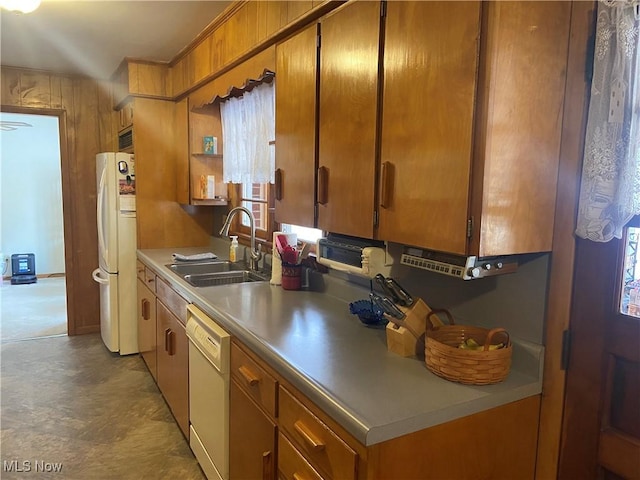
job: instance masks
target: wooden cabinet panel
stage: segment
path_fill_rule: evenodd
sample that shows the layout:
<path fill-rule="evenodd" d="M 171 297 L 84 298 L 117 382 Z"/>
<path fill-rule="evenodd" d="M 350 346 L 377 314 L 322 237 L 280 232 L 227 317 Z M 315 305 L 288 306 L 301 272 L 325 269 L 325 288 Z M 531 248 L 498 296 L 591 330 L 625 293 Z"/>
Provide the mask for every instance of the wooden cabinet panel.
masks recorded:
<path fill-rule="evenodd" d="M 175 112 L 176 106 L 174 102 L 136 97 L 134 100 L 135 118 L 134 132 L 135 138 L 137 205 L 137 222 L 138 248 L 156 248 L 207 245 L 210 241 L 213 219 L 210 213 L 204 209 L 184 209 L 176 200 L 176 159 L 180 148 L 175 143 Z"/>
<path fill-rule="evenodd" d="M 380 204 L 378 238 L 465 255 L 472 154 L 472 140 L 480 28 L 480 2 L 388 2 L 385 35 L 383 110 L 382 111 Z"/>
<path fill-rule="evenodd" d="M 231 352 L 231 375 L 245 390 L 248 396 L 250 397 L 268 413 L 273 417 L 276 417 L 278 384 L 276 379 L 238 347 L 232 343 Z"/>
<path fill-rule="evenodd" d="M 136 268 L 137 278 L 142 281 L 144 282 L 145 276 L 145 265 L 137 259 L 136 264 Z"/>
<path fill-rule="evenodd" d="M 309 462 L 330 478 L 337 480 L 348 480 L 356 478 L 357 453 L 353 450 L 328 427 L 299 402 L 284 388 L 280 386 L 279 403 L 279 426 L 292 439 Z"/>
<path fill-rule="evenodd" d="M 188 74 L 188 65 L 189 57 L 185 56 L 180 59 L 177 63 L 170 67 L 171 87 L 171 92 L 174 97 L 180 94 L 186 90 L 189 85 Z"/>
<path fill-rule="evenodd" d="M 186 98 L 176 103 L 175 108 L 175 125 L 176 147 L 176 160 L 175 164 L 176 170 L 176 201 L 181 204 L 190 204 L 190 179 L 189 138 L 188 101 Z"/>
<path fill-rule="evenodd" d="M 170 93 L 167 87 L 167 79 L 169 75 L 169 68 L 166 64 L 150 62 L 136 62 L 134 70 L 137 82 L 137 89 L 135 93 L 146 95 L 162 97 L 169 97 Z"/>
<path fill-rule="evenodd" d="M 261 2 L 256 2 L 258 6 L 258 41 L 262 41 L 276 32 L 285 26 L 287 22 L 287 6 L 289 2 L 284 1 L 274 0 L 275 1 Z"/>
<path fill-rule="evenodd" d="M 275 217 L 277 222 L 311 227 L 315 226 L 316 125 L 317 26 L 313 24 L 276 47 L 276 188 Z"/>
<path fill-rule="evenodd" d="M 226 47 L 225 40 L 223 36 L 224 31 L 221 27 L 212 32 L 211 37 L 211 50 L 212 64 L 214 71 L 218 71 L 224 66 L 226 58 L 225 47 Z"/>
<path fill-rule="evenodd" d="M 242 52 L 245 53 L 253 47 L 259 42 L 258 17 L 258 4 L 261 2 L 246 2 L 242 8 L 242 13 L 245 17 L 246 30 L 243 41 L 243 48 Z"/>
<path fill-rule="evenodd" d="M 531 397 L 399 437 L 370 447 L 370 458 L 375 458 L 375 479 L 491 479 L 499 480 L 534 479 L 540 395 Z M 436 445 L 438 450 L 430 451 L 428 447 Z"/>
<path fill-rule="evenodd" d="M 379 2 L 354 2 L 346 5 L 321 21 L 319 127 L 318 228 L 333 232 L 373 238 L 373 226 L 376 143 L 378 69 L 380 6 Z"/>
<path fill-rule="evenodd" d="M 322 480 L 322 478 L 302 455 L 289 441 L 281 432 L 278 437 L 278 469 L 279 477 L 285 480 L 298 480 L 302 479 L 315 480 Z"/>
<path fill-rule="evenodd" d="M 313 2 L 310 0 L 300 0 L 293 2 L 287 2 L 287 23 L 292 23 L 304 14 L 308 12 L 313 6 Z"/>
<path fill-rule="evenodd" d="M 561 124 L 571 5 L 564 2 L 389 2 L 385 30 L 384 85 L 380 159 L 379 224 L 377 238 L 464 255 L 491 256 L 551 250 Z"/>
<path fill-rule="evenodd" d="M 474 184 L 474 217 L 482 219 L 472 237 L 472 250 L 483 256 L 496 254 L 546 251 L 551 250 L 558 174 L 560 141 L 571 11 L 571 2 L 488 2 L 483 5 L 483 64 L 480 70 L 476 146 L 476 163 L 480 171 L 474 170 L 473 177 L 483 184 Z"/>
<path fill-rule="evenodd" d="M 157 372 L 156 349 L 157 344 L 156 333 L 156 297 L 140 278 L 137 279 L 137 308 L 138 342 L 139 352 L 153 377 L 157 382 Z"/>
<path fill-rule="evenodd" d="M 223 64 L 227 64 L 230 63 L 240 55 L 245 49 L 244 36 L 246 35 L 247 27 L 247 19 L 244 6 L 233 14 L 219 29 L 221 32 L 224 43 L 224 59 Z"/>
<path fill-rule="evenodd" d="M 188 379 L 188 338 L 184 327 L 181 323 L 167 308 L 162 302 L 156 301 L 157 327 L 156 341 L 157 345 L 157 379 L 158 385 L 170 408 L 180 428 L 185 436 L 189 438 L 189 413 L 188 408 L 189 402 Z"/>
<path fill-rule="evenodd" d="M 165 281 L 160 278 L 156 278 L 156 289 L 157 297 L 182 324 L 186 326 L 187 316 L 187 308 L 188 302 L 168 285 Z"/>
<path fill-rule="evenodd" d="M 122 105 L 118 112 L 118 130 L 119 132 L 127 128 L 132 126 L 133 122 L 134 112 L 133 101 L 131 100 Z"/>
<path fill-rule="evenodd" d="M 212 37 L 208 36 L 201 41 L 189 54 L 189 67 L 190 73 L 189 77 L 192 84 L 196 83 L 212 73 L 213 69 L 212 59 Z"/>
<path fill-rule="evenodd" d="M 230 384 L 230 413 L 229 424 L 230 480 L 260 479 L 275 479 L 276 465 L 276 440 L 277 430 L 275 422 L 267 417 L 237 384 L 233 377 Z"/>

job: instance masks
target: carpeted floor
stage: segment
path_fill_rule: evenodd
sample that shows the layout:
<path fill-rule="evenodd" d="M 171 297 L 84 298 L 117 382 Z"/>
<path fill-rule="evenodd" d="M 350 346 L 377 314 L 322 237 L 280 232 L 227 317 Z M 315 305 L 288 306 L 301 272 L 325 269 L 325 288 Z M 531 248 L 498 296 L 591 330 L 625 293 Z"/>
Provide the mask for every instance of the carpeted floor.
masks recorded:
<path fill-rule="evenodd" d="M 205 479 L 199 467 L 150 374 L 139 355 L 121 357 L 111 353 L 104 347 L 99 334 L 69 337 L 61 336 L 6 342 L 0 345 L 0 455 L 2 479 L 94 479 L 98 480 L 147 479 Z"/>
<path fill-rule="evenodd" d="M 36 284 L 11 285 L 10 280 L 2 280 L 0 287 L 0 342 L 11 341 L 55 335 L 67 334 L 66 297 L 66 289 L 65 276 L 45 278 L 39 278 Z"/>

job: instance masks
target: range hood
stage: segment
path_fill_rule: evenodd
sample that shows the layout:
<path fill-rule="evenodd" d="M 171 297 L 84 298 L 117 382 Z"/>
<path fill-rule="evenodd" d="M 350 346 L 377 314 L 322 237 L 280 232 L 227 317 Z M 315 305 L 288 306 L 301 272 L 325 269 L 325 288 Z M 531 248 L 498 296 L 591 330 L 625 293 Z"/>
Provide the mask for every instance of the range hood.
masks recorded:
<path fill-rule="evenodd" d="M 401 256 L 400 263 L 405 265 L 446 275 L 466 280 L 472 280 L 516 272 L 518 265 L 516 256 L 491 257 L 461 256 L 412 247 L 404 247 L 404 251 Z"/>

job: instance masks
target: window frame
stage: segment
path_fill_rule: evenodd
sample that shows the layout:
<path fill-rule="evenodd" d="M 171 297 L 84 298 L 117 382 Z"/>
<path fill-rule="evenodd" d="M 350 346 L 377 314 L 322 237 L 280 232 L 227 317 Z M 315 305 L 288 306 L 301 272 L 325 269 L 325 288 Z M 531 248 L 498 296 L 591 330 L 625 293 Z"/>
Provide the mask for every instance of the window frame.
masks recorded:
<path fill-rule="evenodd" d="M 263 253 L 271 253 L 272 245 L 273 232 L 278 231 L 279 225 L 275 220 L 275 184 L 267 183 L 266 201 L 267 207 L 267 230 L 261 229 L 256 229 L 256 245 L 261 244 Z M 250 228 L 241 224 L 241 215 L 236 215 L 231 224 L 229 235 L 237 235 L 239 243 L 250 246 Z M 230 195 L 229 201 L 231 209 L 242 205 L 243 198 L 242 193 L 244 184 L 234 184 L 229 185 Z"/>
<path fill-rule="evenodd" d="M 627 312 L 623 311 L 624 293 L 626 286 L 624 279 L 627 274 L 626 269 L 628 234 L 629 228 L 640 228 L 640 215 L 636 215 L 624 226 L 622 237 L 619 241 L 622 243 L 617 261 L 617 268 L 615 294 L 614 298 L 615 300 L 614 311 L 616 315 L 620 315 L 624 317 L 630 318 L 636 321 L 640 321 L 640 317 L 629 313 L 627 305 Z M 640 256 L 640 250 L 636 253 L 636 256 Z M 640 249 L 640 241 L 638 242 L 638 248 Z"/>

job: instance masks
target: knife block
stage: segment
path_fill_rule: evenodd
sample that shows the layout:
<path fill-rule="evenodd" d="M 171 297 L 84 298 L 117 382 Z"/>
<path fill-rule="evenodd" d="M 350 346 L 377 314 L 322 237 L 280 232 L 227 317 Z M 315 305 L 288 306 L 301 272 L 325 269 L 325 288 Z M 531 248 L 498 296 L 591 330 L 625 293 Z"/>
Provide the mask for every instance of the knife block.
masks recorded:
<path fill-rule="evenodd" d="M 433 310 L 420 298 L 416 298 L 412 306 L 408 307 L 398 306 L 406 315 L 404 319 L 398 322 L 407 326 L 399 326 L 389 321 L 386 327 L 387 346 L 388 350 L 399 355 L 405 357 L 414 356 L 424 358 L 424 338 L 426 329 L 427 315 Z M 432 321 L 435 325 L 444 324 L 438 317 L 434 315 Z"/>

